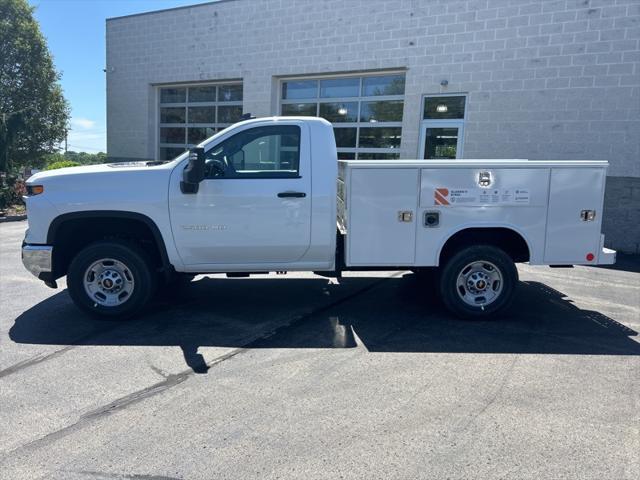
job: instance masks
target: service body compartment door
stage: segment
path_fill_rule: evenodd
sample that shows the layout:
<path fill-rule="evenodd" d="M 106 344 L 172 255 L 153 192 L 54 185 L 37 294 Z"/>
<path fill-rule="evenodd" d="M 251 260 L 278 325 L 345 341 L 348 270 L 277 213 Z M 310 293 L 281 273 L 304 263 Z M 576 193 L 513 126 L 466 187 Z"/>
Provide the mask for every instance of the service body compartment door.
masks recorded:
<path fill-rule="evenodd" d="M 348 190 L 348 209 L 349 221 L 347 253 L 347 264 L 366 266 L 403 266 L 412 265 L 415 260 L 415 245 L 419 175 L 419 169 L 399 168 L 352 168 Z"/>
<path fill-rule="evenodd" d="M 423 168 L 421 177 L 420 218 L 417 235 L 417 250 L 416 265 L 425 266 L 439 265 L 441 249 L 448 239 L 457 232 L 469 228 L 506 228 L 516 232 L 523 237 L 530 247 L 531 263 L 540 264 L 543 260 L 548 193 L 549 168 L 508 168 L 496 166 L 483 167 L 475 166 L 467 168 Z M 424 223 L 425 212 L 437 212 L 439 216 L 439 226 L 431 228 Z M 490 185 L 482 188 L 479 184 L 479 176 L 488 174 Z"/>
<path fill-rule="evenodd" d="M 549 264 L 585 264 L 597 262 L 600 245 L 600 238 L 603 209 L 604 186 L 606 172 L 605 168 L 554 168 L 551 173 L 547 228 L 544 261 Z M 595 212 L 595 216 L 592 220 L 582 217 L 589 216 L 590 211 Z M 594 256 L 591 260 L 587 257 L 590 253 Z"/>

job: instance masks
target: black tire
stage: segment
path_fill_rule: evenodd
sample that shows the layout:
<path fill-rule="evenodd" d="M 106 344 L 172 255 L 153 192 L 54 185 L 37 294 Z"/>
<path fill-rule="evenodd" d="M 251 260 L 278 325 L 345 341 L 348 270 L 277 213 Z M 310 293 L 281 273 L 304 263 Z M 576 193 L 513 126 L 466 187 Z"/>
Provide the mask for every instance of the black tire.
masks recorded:
<path fill-rule="evenodd" d="M 125 320 L 140 312 L 149 301 L 155 292 L 157 284 L 157 277 L 153 271 L 151 261 L 145 252 L 136 245 L 125 241 L 114 240 L 94 243 L 81 250 L 73 259 L 68 269 L 67 276 L 68 291 L 75 305 L 85 312 L 99 318 L 113 320 Z M 122 263 L 127 269 L 127 275 L 131 275 L 134 283 L 131 292 L 118 306 L 107 306 L 100 304 L 96 298 L 92 298 L 85 288 L 85 274 L 92 265 L 103 259 L 112 259 Z"/>
<path fill-rule="evenodd" d="M 466 247 L 449 258 L 442 267 L 439 283 L 440 294 L 444 304 L 453 314 L 464 319 L 492 320 L 501 316 L 512 303 L 518 279 L 518 273 L 512 258 L 502 250 L 496 247 L 488 245 Z M 467 297 L 470 301 L 475 294 L 480 300 L 478 304 L 471 304 L 463 300 L 463 293 L 470 293 L 465 288 L 458 286 L 458 277 L 465 271 L 469 277 L 474 270 L 467 267 L 474 262 L 485 262 L 485 266 L 479 271 L 481 275 L 485 273 L 485 267 L 492 276 L 494 266 L 501 279 L 497 281 L 480 283 L 487 286 L 484 292 L 476 290 Z M 482 298 L 487 299 L 491 296 L 495 297 L 487 304 L 482 304 Z M 473 279 L 463 276 L 466 280 L 465 284 Z M 478 281 L 482 281 L 481 277 Z"/>

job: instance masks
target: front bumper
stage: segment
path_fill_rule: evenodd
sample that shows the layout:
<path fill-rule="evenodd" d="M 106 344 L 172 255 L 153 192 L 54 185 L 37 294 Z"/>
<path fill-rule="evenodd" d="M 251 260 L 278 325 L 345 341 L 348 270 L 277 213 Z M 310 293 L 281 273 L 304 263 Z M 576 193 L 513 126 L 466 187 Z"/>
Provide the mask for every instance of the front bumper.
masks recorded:
<path fill-rule="evenodd" d="M 52 270 L 53 247 L 46 245 L 37 245 L 23 244 L 22 249 L 22 262 L 26 269 L 35 276 L 43 280 L 47 280 L 51 276 Z"/>

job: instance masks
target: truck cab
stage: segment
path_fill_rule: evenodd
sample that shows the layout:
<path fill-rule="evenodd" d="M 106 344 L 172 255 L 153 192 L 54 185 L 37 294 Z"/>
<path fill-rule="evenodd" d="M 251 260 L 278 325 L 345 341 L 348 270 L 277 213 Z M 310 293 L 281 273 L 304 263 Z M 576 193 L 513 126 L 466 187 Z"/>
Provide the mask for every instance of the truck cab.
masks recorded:
<path fill-rule="evenodd" d="M 224 130 L 172 161 L 123 163 L 71 168 L 36 174 L 28 180 L 26 200 L 29 224 L 22 251 L 24 266 L 51 287 L 65 274 L 72 301 L 86 312 L 107 318 L 129 318 L 144 308 L 160 285 L 197 274 L 222 273 L 235 276 L 276 271 L 311 271 L 338 278 L 344 270 L 406 270 L 434 272 L 443 301 L 454 314 L 467 318 L 491 318 L 505 311 L 513 299 L 517 278 L 516 262 L 549 265 L 614 263 L 616 253 L 605 248 L 600 230 L 607 162 L 498 160 L 338 162 L 332 125 L 324 119 L 308 117 L 275 117 L 243 121 Z"/>
<path fill-rule="evenodd" d="M 212 271 L 327 270 L 333 268 L 335 244 L 337 155 L 331 125 L 323 120 L 284 118 L 246 121 L 202 147 L 205 167 L 196 192 L 190 194 L 181 189 L 184 168 L 179 165 L 173 169 L 169 183 L 168 203 L 173 237 L 181 271 L 191 272 Z"/>

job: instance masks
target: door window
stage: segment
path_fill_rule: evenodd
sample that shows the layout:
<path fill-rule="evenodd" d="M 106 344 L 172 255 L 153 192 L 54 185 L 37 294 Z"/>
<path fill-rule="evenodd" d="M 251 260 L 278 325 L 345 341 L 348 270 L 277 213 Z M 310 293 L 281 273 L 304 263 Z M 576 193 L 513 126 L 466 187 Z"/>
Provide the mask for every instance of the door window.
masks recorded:
<path fill-rule="evenodd" d="M 425 150 L 424 159 L 453 159 L 457 158 L 457 148 L 459 133 L 459 128 L 426 128 L 425 143 Z"/>
<path fill-rule="evenodd" d="M 293 125 L 259 127 L 248 129 L 241 132 L 216 145 L 208 151 L 205 158 L 207 178 L 290 178 L 299 176 L 300 146 L 300 127 Z"/>

